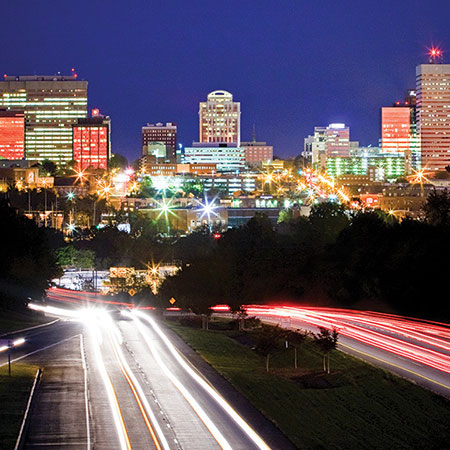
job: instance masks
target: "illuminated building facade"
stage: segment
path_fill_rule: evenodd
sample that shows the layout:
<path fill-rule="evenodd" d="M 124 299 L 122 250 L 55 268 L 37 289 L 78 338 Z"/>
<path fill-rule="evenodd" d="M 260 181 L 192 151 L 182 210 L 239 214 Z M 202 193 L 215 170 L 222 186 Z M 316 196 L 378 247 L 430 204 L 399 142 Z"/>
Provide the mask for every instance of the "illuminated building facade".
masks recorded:
<path fill-rule="evenodd" d="M 0 159 L 19 160 L 25 158 L 25 121 L 23 112 L 9 111 L 3 108 L 0 112 Z"/>
<path fill-rule="evenodd" d="M 371 178 L 375 180 L 393 180 L 405 176 L 406 172 L 405 167 L 405 158 L 402 156 L 374 156 L 368 157 L 327 158 L 327 172 L 330 177 L 335 178 L 345 174 L 364 175 L 371 174 Z"/>
<path fill-rule="evenodd" d="M 174 176 L 178 174 L 210 175 L 211 174 L 217 173 L 217 164 L 186 164 L 164 163 L 146 163 L 145 160 L 141 159 L 141 168 L 147 175 L 154 176 Z"/>
<path fill-rule="evenodd" d="M 381 112 L 382 117 L 381 122 L 382 128 L 381 132 L 382 152 L 386 154 L 399 155 L 408 155 L 410 148 L 411 133 L 410 118 L 410 110 L 408 106 L 403 107 L 382 107 Z"/>
<path fill-rule="evenodd" d="M 444 170 L 450 163 L 450 64 L 423 64 L 416 67 L 417 99 L 417 131 L 420 144 L 422 167 L 432 171 Z"/>
<path fill-rule="evenodd" d="M 339 123 L 330 124 L 326 127 L 314 127 L 314 134 L 304 139 L 304 143 L 303 156 L 311 161 L 313 167 L 317 170 L 326 170 L 327 166 L 327 158 L 338 157 L 350 157 L 351 147 L 349 127 Z"/>
<path fill-rule="evenodd" d="M 241 147 L 224 144 L 208 144 L 194 143 L 194 147 L 185 147 L 184 152 L 184 163 L 191 164 L 217 164 L 217 172 L 240 172 L 246 170 L 245 157 L 245 150 Z"/>
<path fill-rule="evenodd" d="M 72 159 L 72 125 L 76 123 L 78 119 L 87 117 L 87 91 L 88 83 L 77 79 L 77 75 L 74 72 L 71 76 L 5 76 L 0 83 L 0 107 L 13 111 L 23 111 L 25 116 L 25 154 L 27 159 L 41 161 L 46 159 L 54 162 L 59 165 L 63 165 Z"/>
<path fill-rule="evenodd" d="M 346 157 L 350 156 L 350 140 L 349 127 L 346 127 L 345 124 L 337 123 L 333 123 L 328 126 L 325 132 L 326 147 L 327 157 Z"/>
<path fill-rule="evenodd" d="M 148 124 L 142 128 L 142 154 L 145 155 L 151 154 L 151 146 L 156 143 L 164 144 L 166 150 L 163 158 L 167 158 L 170 162 L 176 162 L 177 136 L 177 125 L 169 122 L 164 125 L 164 123 Z"/>
<path fill-rule="evenodd" d="M 207 102 L 201 102 L 199 109 L 199 142 L 204 143 L 223 143 L 234 144 L 240 148 L 240 116 L 241 114 L 239 102 L 234 102 L 232 94 L 226 91 L 219 90 L 210 93 L 207 98 Z"/>
<path fill-rule="evenodd" d="M 251 142 L 241 142 L 241 147 L 244 148 L 245 154 L 245 161 L 248 166 L 261 166 L 263 162 L 269 162 L 273 160 L 273 146 L 267 145 L 267 142 L 259 142 L 253 141 Z"/>
<path fill-rule="evenodd" d="M 72 138 L 73 146 L 73 155 L 72 159 L 77 162 L 77 168 L 83 170 L 89 168 L 106 170 L 110 156 L 110 121 L 109 117 L 98 116 L 90 118 L 84 119 L 79 119 L 77 124 L 72 126 L 73 134 Z"/>

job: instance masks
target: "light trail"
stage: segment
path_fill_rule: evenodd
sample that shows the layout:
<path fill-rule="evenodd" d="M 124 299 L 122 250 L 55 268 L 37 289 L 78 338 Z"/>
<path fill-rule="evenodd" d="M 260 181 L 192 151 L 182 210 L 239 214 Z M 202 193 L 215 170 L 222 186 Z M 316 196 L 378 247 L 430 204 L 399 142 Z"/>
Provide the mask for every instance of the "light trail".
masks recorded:
<path fill-rule="evenodd" d="M 184 386 L 181 382 L 166 365 L 163 361 L 159 353 L 155 347 L 151 342 L 151 340 L 147 331 L 143 326 L 138 317 L 133 317 L 134 322 L 136 325 L 138 330 L 143 337 L 153 356 L 158 365 L 167 377 L 182 395 L 192 408 L 217 442 L 222 449 L 227 450 L 232 450 L 232 448 L 226 439 L 209 417 L 204 410 Z"/>
<path fill-rule="evenodd" d="M 102 379 L 105 386 L 116 429 L 119 439 L 121 449 L 131 450 L 131 444 L 117 396 L 110 378 L 107 372 L 100 349 L 98 330 L 97 324 L 87 315 L 85 322 L 90 333 L 92 345 L 96 362 Z"/>
<path fill-rule="evenodd" d="M 111 332 L 112 336 L 111 340 L 114 346 L 114 350 L 124 376 L 128 383 L 137 403 L 157 450 L 161 450 L 160 440 L 164 449 L 165 450 L 170 450 L 170 447 L 156 418 L 148 402 L 142 387 L 133 373 L 127 362 L 117 338 L 117 334 Z M 111 320 L 108 326 L 110 332 L 115 326 Z M 152 425 L 152 424 L 153 423 L 156 430 L 156 435 Z"/>
<path fill-rule="evenodd" d="M 132 314 L 146 321 L 160 337 L 170 352 L 183 369 L 213 398 L 216 402 L 233 420 L 251 441 L 260 449 L 269 450 L 270 448 L 262 439 L 248 424 L 225 400 L 218 392 L 192 369 L 180 355 L 168 338 L 154 320 L 147 315 L 138 311 L 136 311 Z"/>
<path fill-rule="evenodd" d="M 340 334 L 370 346 L 410 360 L 441 371 L 450 374 L 450 355 L 444 352 L 450 352 L 450 326 L 444 324 L 438 325 L 423 321 L 417 322 L 397 316 L 385 314 L 379 318 L 375 313 L 346 310 L 337 310 L 322 308 L 248 306 L 246 309 L 249 314 L 262 317 L 287 318 L 300 321 L 316 327 L 324 327 L 329 329 L 336 327 Z M 443 352 L 436 349 L 445 350 Z"/>

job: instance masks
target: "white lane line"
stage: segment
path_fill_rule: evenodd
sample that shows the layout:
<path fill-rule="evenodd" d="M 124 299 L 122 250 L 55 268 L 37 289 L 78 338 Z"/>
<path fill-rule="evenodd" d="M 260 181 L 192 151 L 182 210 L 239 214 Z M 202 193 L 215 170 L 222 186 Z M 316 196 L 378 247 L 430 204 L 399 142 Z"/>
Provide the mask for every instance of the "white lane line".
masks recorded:
<path fill-rule="evenodd" d="M 227 450 L 232 450 L 231 446 L 204 410 L 184 386 L 165 364 L 156 348 L 152 344 L 147 331 L 137 317 L 134 317 L 134 321 L 140 333 L 143 337 L 155 360 L 163 372 L 167 377 L 183 396 L 207 428 L 222 449 Z"/>
<path fill-rule="evenodd" d="M 160 337 L 176 360 L 185 371 L 200 385 L 233 420 L 256 446 L 260 449 L 269 450 L 270 448 L 264 441 L 250 426 L 229 404 L 219 393 L 186 363 L 177 350 L 155 322 L 155 321 L 142 312 L 136 311 L 135 314 L 147 321 L 151 325 L 154 330 Z"/>
<path fill-rule="evenodd" d="M 138 394 L 141 401 L 144 406 L 145 410 L 150 417 L 150 420 L 156 430 L 157 433 L 162 445 L 165 450 L 170 450 L 170 447 L 156 418 L 150 406 L 143 390 L 141 386 L 133 372 L 128 364 L 122 351 L 118 337 L 113 334 L 111 340 L 115 347 L 117 354 L 119 358 L 119 362 L 123 367 L 130 378 Z M 112 322 L 108 325 L 117 329 Z"/>
<path fill-rule="evenodd" d="M 7 336 L 7 335 L 20 333 L 31 330 L 47 326 L 51 325 L 59 321 L 61 319 L 57 319 L 50 322 L 34 326 L 22 329 L 16 330 L 1 334 L 0 337 Z"/>
<path fill-rule="evenodd" d="M 90 333 L 94 355 L 102 380 L 104 384 L 114 421 L 120 444 L 120 448 L 123 450 L 130 450 L 131 446 L 128 434 L 120 408 L 119 402 L 111 380 L 107 372 L 100 347 L 99 337 L 101 338 L 99 326 L 100 320 L 94 321 L 95 319 L 88 317 L 86 319 L 86 324 Z"/>
<path fill-rule="evenodd" d="M 81 334 L 78 334 L 73 336 L 59 341 L 50 345 L 41 348 L 26 354 L 20 357 L 11 360 L 11 364 L 12 363 L 19 361 L 32 355 L 45 350 L 53 347 L 62 343 L 66 342 L 79 336 Z M 6 363 L 0 364 L 0 368 L 8 364 L 8 362 L 4 362 Z"/>
<path fill-rule="evenodd" d="M 91 446 L 90 425 L 89 411 L 88 392 L 87 366 L 86 363 L 84 345 L 84 338 L 82 334 L 80 334 L 80 350 L 82 359 L 82 363 L 84 374 L 84 388 L 85 410 L 86 421 L 87 441 L 87 449 L 90 450 Z"/>

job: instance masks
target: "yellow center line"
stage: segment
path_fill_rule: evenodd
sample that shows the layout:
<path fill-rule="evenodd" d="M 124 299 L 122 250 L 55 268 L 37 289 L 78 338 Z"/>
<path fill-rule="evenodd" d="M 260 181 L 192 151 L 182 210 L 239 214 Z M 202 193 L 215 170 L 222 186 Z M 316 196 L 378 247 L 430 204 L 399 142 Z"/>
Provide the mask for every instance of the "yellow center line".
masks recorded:
<path fill-rule="evenodd" d="M 428 381 L 450 390 L 450 386 L 444 384 L 434 380 L 419 373 L 401 366 L 385 360 L 381 358 L 371 355 L 360 350 L 358 350 L 348 345 L 339 342 L 339 346 L 342 346 L 347 348 L 351 350 L 364 355 L 368 357 L 379 361 L 397 368 L 407 372 L 415 375 Z"/>

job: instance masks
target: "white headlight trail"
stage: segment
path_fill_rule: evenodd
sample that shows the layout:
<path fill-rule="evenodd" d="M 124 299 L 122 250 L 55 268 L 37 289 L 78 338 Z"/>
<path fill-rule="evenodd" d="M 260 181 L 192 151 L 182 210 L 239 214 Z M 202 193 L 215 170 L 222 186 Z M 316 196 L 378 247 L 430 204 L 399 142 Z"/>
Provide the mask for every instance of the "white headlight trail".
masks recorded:
<path fill-rule="evenodd" d="M 155 360 L 163 372 L 183 396 L 193 409 L 222 449 L 227 450 L 232 450 L 232 448 L 226 439 L 218 429 L 203 409 L 174 374 L 170 370 L 164 363 L 155 347 L 151 342 L 147 331 L 137 317 L 134 317 L 134 322 L 149 348 L 150 349 Z"/>
<path fill-rule="evenodd" d="M 132 313 L 149 323 L 153 329 L 160 337 L 176 360 L 189 375 L 215 400 L 227 413 L 256 446 L 260 449 L 269 450 L 270 448 L 264 441 L 250 426 L 229 404 L 217 391 L 192 369 L 180 355 L 176 349 L 154 320 L 147 315 L 139 311 L 135 311 Z"/>

